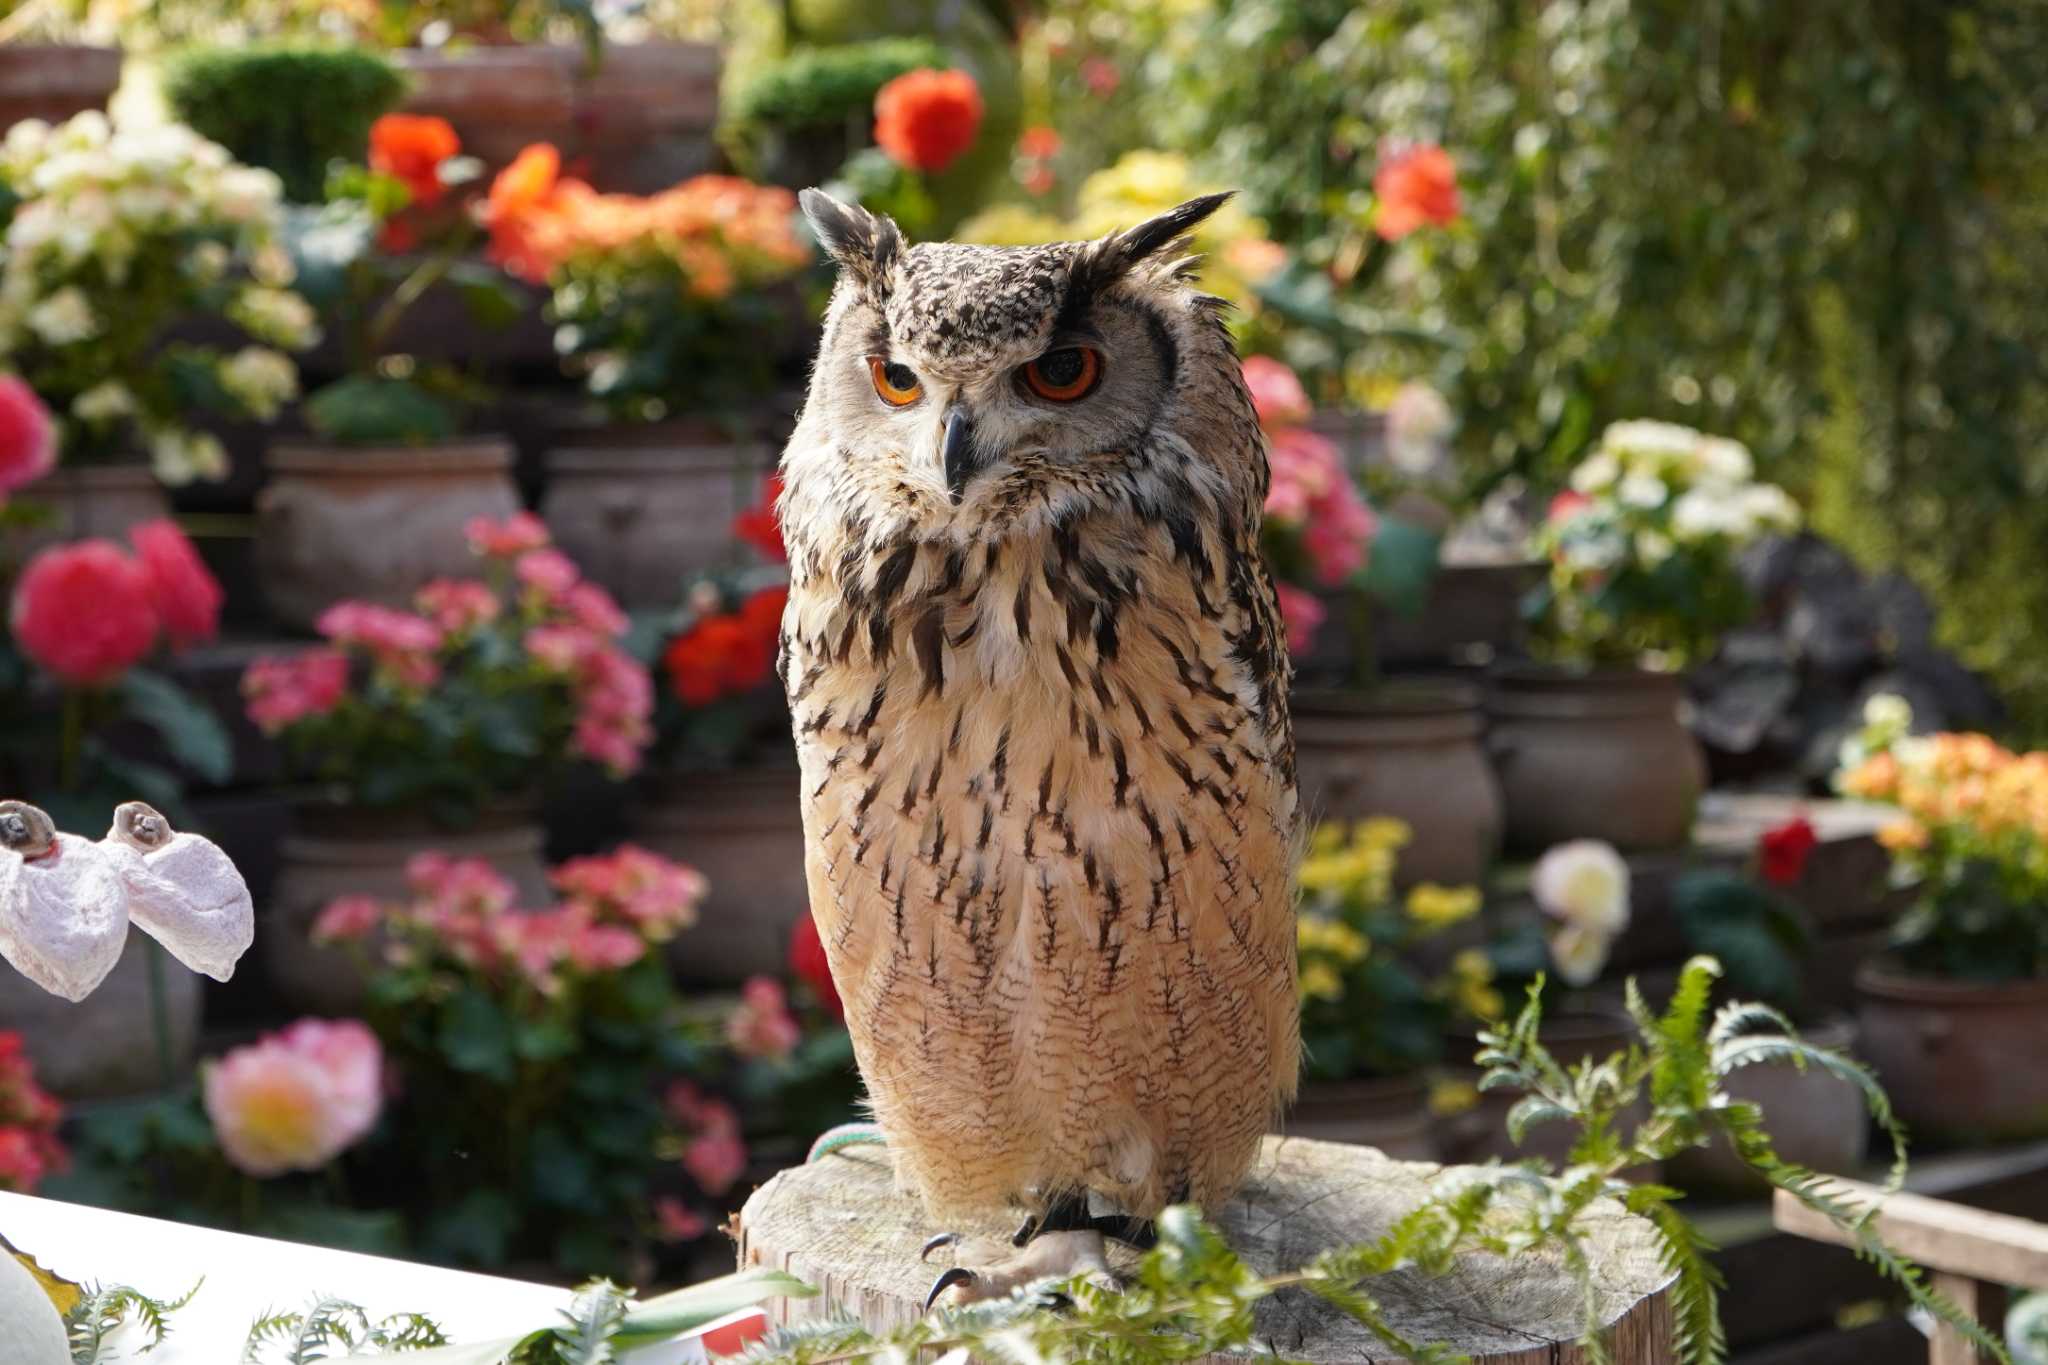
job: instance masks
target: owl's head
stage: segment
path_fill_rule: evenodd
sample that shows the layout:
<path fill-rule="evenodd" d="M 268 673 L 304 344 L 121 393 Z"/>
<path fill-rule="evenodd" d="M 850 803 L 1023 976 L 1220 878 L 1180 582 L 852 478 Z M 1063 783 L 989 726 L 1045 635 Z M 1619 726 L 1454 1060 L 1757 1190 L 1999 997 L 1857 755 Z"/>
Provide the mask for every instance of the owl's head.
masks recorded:
<path fill-rule="evenodd" d="M 803 417 L 787 458 L 792 485 L 828 486 L 865 517 L 916 522 L 929 531 L 971 535 L 1041 517 L 1055 519 L 1106 497 L 1147 498 L 1169 494 L 1157 483 L 1215 482 L 1191 447 L 1257 448 L 1256 426 L 1217 302 L 1192 288 L 1185 235 L 1229 197 L 1211 194 L 1098 240 L 1016 248 L 942 243 L 907 245 L 894 222 L 808 189 L 800 199 L 824 249 L 841 267 Z"/>

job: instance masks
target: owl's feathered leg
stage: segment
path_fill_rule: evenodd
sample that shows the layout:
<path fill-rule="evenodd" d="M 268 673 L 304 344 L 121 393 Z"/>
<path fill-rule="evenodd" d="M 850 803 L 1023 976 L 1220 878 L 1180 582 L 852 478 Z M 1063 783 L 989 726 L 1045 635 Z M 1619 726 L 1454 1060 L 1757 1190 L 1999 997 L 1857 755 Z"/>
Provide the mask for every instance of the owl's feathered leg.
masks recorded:
<path fill-rule="evenodd" d="M 957 1265 L 942 1272 L 929 1291 L 925 1305 L 927 1311 L 944 1296 L 955 1304 L 1004 1297 L 1024 1286 L 1043 1280 L 1065 1280 L 1081 1274 L 1109 1285 L 1115 1282 L 1107 1264 L 1106 1239 L 1120 1240 L 1141 1248 L 1150 1246 L 1157 1239 L 1151 1222 L 1119 1215 L 1091 1215 L 1085 1193 L 1057 1196 L 1043 1213 L 1029 1217 L 1010 1241 L 1018 1252 L 977 1267 Z M 941 1233 L 928 1240 L 921 1255 L 926 1260 L 934 1250 L 960 1243 L 959 1234 Z"/>

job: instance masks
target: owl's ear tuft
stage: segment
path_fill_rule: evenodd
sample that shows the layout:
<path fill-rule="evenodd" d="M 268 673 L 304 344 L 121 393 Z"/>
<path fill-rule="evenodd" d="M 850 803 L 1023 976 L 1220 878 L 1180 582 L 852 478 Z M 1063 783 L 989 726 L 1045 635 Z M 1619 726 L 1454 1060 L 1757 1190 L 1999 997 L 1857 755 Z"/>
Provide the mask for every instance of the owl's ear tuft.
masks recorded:
<path fill-rule="evenodd" d="M 846 205 L 814 187 L 801 191 L 798 201 L 826 253 L 848 270 L 871 292 L 879 291 L 902 248 L 902 236 L 896 224 L 885 215 L 876 215 L 857 205 Z"/>
<path fill-rule="evenodd" d="M 1111 285 L 1137 265 L 1182 239 L 1235 195 L 1232 190 L 1197 197 L 1151 219 L 1087 244 L 1075 258 L 1070 277 L 1066 311 L 1073 312 L 1085 307 L 1087 300 L 1096 292 Z"/>

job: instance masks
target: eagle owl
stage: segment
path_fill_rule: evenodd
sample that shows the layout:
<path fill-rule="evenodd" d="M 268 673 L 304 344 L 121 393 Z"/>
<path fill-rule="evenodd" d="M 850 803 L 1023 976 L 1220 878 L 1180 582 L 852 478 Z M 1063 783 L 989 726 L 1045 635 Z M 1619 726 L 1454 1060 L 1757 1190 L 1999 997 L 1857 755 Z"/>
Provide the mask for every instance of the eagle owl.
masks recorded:
<path fill-rule="evenodd" d="M 1018 1205 L 1032 1212 L 1018 1257 L 941 1277 L 962 1298 L 997 1293 L 1038 1274 L 1098 1269 L 1107 1218 L 1145 1220 L 1179 1199 L 1216 1206 L 1241 1182 L 1276 1109 L 1294 1094 L 1299 1054 L 1292 877 L 1297 811 L 1284 644 L 1257 538 L 1268 473 L 1262 438 L 1218 300 L 1195 290 L 1184 235 L 1227 197 L 1212 195 L 1100 240 L 1022 248 L 905 243 L 894 223 L 811 190 L 802 204 L 839 273 L 803 413 L 783 457 L 782 519 L 792 575 L 780 656 L 800 760 L 809 893 L 872 1106 L 903 1183 L 936 1219 Z"/>

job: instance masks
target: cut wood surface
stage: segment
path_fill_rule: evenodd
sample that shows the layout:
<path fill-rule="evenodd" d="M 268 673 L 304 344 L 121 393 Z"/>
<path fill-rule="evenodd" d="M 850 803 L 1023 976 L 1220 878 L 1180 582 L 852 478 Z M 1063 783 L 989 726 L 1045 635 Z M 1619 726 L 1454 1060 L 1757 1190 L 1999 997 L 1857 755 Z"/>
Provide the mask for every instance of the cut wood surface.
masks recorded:
<path fill-rule="evenodd" d="M 976 1226 L 934 1228 L 914 1201 L 896 1192 L 885 1148 L 857 1145 L 832 1152 L 814 1164 L 782 1172 L 754 1193 L 738 1219 L 740 1265 L 783 1268 L 820 1288 L 820 1297 L 770 1306 L 791 1319 L 832 1311 L 855 1314 L 872 1328 L 885 1330 L 913 1320 L 937 1271 L 949 1263 L 944 1250 L 920 1265 L 918 1248 L 934 1231 L 957 1231 L 981 1240 L 961 1258 L 971 1261 L 1002 1246 L 1020 1218 L 1013 1216 Z M 1263 1274 L 1294 1271 L 1327 1248 L 1374 1240 L 1423 1199 L 1442 1166 L 1391 1160 L 1372 1148 L 1268 1137 L 1251 1180 L 1214 1218 L 1232 1248 Z M 1578 1365 L 1584 1309 L 1577 1283 L 1556 1254 L 1540 1252 L 1510 1259 L 1474 1254 L 1441 1278 L 1403 1271 L 1367 1283 L 1394 1327 L 1412 1342 L 1444 1344 L 1485 1365 Z M 1601 1320 L 1619 1365 L 1664 1365 L 1673 1360 L 1669 1281 L 1651 1225 L 1605 1204 L 1589 1216 L 1588 1241 Z M 1280 1355 L 1311 1362 L 1387 1360 L 1387 1348 L 1360 1325 L 1299 1290 L 1287 1290 L 1260 1305 L 1257 1332 Z M 1117 1246 L 1119 1270 L 1135 1264 L 1136 1254 Z"/>

